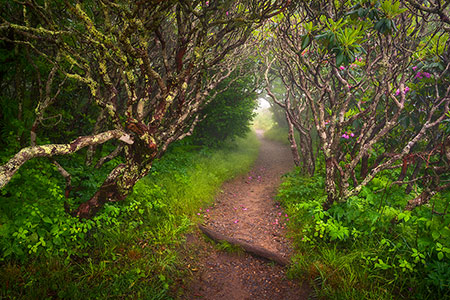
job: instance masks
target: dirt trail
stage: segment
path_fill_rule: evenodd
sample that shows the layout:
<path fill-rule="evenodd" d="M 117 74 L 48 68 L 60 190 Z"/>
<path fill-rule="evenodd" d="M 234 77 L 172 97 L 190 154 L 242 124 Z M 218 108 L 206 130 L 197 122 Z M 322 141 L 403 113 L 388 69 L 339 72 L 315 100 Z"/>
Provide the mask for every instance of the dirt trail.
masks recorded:
<path fill-rule="evenodd" d="M 286 232 L 285 225 L 289 220 L 289 216 L 285 214 L 275 201 L 276 190 L 281 182 L 280 176 L 293 168 L 293 159 L 288 147 L 262 138 L 262 133 L 258 132 L 261 143 L 259 156 L 252 170 L 246 175 L 225 183 L 222 188 L 223 192 L 218 195 L 214 206 L 199 213 L 205 218 L 204 225 L 228 236 L 243 240 L 289 257 L 291 253 L 289 241 L 285 237 Z M 187 245 L 200 261 L 194 262 L 193 273 L 194 279 L 185 290 L 185 294 L 178 299 L 206 299 L 211 300 L 218 299 L 222 300 L 267 299 L 308 299 L 309 289 L 305 284 L 302 288 L 297 282 L 287 280 L 285 268 L 254 257 L 248 254 L 235 254 L 221 251 L 198 236 L 189 236 Z"/>

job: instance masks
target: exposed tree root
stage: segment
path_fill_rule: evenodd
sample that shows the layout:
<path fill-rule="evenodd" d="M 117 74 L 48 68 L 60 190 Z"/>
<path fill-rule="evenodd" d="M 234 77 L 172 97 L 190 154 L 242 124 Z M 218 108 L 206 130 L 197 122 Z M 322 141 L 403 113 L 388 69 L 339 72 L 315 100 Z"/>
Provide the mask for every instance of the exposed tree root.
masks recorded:
<path fill-rule="evenodd" d="M 216 242 L 225 241 L 233 245 L 240 246 L 244 250 L 249 253 L 255 256 L 269 260 L 277 263 L 282 266 L 285 266 L 289 264 L 289 260 L 279 254 L 260 247 L 235 238 L 228 237 L 218 232 L 212 230 L 201 225 L 198 225 L 199 229 L 207 236 Z"/>

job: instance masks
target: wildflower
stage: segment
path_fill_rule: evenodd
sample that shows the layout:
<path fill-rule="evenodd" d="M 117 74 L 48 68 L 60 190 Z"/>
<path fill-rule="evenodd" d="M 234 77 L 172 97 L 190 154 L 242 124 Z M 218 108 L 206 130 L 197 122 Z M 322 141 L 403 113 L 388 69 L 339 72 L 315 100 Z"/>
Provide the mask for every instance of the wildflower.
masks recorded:
<path fill-rule="evenodd" d="M 353 137 L 355 136 L 354 133 L 350 133 L 350 136 Z"/>
<path fill-rule="evenodd" d="M 414 71 L 416 71 L 417 70 L 417 66 L 413 66 L 412 69 Z"/>
<path fill-rule="evenodd" d="M 423 77 L 421 72 L 417 72 L 415 76 L 416 79 L 422 79 Z"/>
<path fill-rule="evenodd" d="M 427 72 L 424 72 L 421 74 L 427 78 L 430 78 L 431 76 L 431 74 Z"/>
<path fill-rule="evenodd" d="M 345 70 L 346 68 L 344 66 L 340 66 L 340 70 Z"/>
<path fill-rule="evenodd" d="M 349 139 L 349 134 L 348 136 L 345 132 L 342 136 L 342 138 L 347 139 Z"/>

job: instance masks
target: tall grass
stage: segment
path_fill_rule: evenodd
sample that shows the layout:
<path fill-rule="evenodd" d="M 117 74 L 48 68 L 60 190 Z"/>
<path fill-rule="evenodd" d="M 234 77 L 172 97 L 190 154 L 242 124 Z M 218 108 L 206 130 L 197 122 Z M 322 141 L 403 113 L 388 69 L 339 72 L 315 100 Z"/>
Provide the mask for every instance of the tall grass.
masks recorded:
<path fill-rule="evenodd" d="M 180 278 L 189 275 L 189 269 L 179 257 L 177 249 L 184 241 L 185 234 L 192 230 L 194 224 L 198 221 L 196 213 L 200 207 L 211 204 L 215 195 L 223 182 L 248 170 L 256 159 L 259 147 L 257 137 L 252 133 L 247 137 L 228 144 L 220 150 L 209 150 L 196 147 L 179 145 L 173 148 L 168 154 L 155 164 L 151 174 L 137 183 L 132 194 L 124 202 L 107 205 L 98 216 L 91 221 L 92 227 L 86 234 L 82 242 L 88 245 L 87 248 L 77 248 L 77 241 L 65 246 L 75 247 L 72 256 L 66 257 L 52 255 L 31 257 L 25 264 L 11 259 L 0 262 L 0 298 L 11 299 L 168 299 L 177 293 L 177 287 L 181 285 Z"/>

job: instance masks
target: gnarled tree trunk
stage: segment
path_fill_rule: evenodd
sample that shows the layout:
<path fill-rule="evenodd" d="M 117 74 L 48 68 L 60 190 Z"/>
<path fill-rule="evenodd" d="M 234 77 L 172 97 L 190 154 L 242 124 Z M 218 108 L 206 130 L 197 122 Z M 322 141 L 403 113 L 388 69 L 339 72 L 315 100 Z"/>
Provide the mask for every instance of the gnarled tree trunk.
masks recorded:
<path fill-rule="evenodd" d="M 291 120 L 289 115 L 288 112 L 285 112 L 286 118 L 288 125 L 288 137 L 290 144 L 290 148 L 293 156 L 294 162 L 296 166 L 300 166 L 300 157 L 296 140 L 295 141 L 294 127 Z"/>

